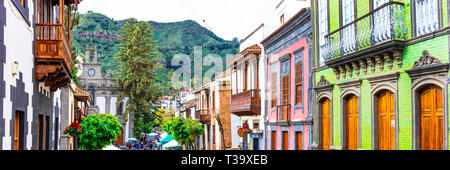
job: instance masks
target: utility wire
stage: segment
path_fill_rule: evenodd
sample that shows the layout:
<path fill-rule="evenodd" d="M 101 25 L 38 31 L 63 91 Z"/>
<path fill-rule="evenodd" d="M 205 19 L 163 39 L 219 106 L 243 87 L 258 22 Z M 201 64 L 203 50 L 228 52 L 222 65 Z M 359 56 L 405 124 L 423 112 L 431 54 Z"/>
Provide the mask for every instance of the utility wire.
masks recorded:
<path fill-rule="evenodd" d="M 207 24 L 205 19 L 199 15 L 197 15 L 199 14 L 195 12 L 184 0 L 180 0 L 191 12 L 197 16 L 197 18 L 198 18 L 206 25 L 207 29 L 210 29 L 208 30 L 212 31 L 212 28 Z"/>

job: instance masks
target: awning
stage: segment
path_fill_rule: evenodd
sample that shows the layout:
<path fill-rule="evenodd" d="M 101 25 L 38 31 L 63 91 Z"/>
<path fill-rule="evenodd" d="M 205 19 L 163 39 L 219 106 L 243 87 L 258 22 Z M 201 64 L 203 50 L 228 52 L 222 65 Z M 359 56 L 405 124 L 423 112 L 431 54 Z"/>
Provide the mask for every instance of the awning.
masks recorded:
<path fill-rule="evenodd" d="M 174 135 L 170 134 L 168 135 L 160 141 L 157 145 L 163 145 L 173 140 L 175 140 L 171 137 Z"/>
<path fill-rule="evenodd" d="M 137 141 L 137 139 L 135 138 L 128 138 L 128 141 Z"/>
<path fill-rule="evenodd" d="M 74 92 L 74 96 L 77 100 L 82 101 L 91 101 L 92 99 L 92 95 L 88 92 L 84 91 L 77 87 L 76 86 Z"/>
<path fill-rule="evenodd" d="M 177 148 L 181 146 L 174 140 L 171 141 L 163 145 L 163 146 L 164 149 Z"/>

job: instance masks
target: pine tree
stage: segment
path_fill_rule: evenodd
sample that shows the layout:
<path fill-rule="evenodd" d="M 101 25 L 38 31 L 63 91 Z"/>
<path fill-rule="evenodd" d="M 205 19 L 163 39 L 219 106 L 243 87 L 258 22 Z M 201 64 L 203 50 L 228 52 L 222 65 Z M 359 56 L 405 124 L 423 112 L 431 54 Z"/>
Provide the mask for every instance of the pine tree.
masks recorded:
<path fill-rule="evenodd" d="M 120 31 L 120 35 L 118 36 L 121 41 L 119 45 L 119 51 L 117 55 L 117 59 L 119 64 L 119 70 L 117 73 L 117 82 L 121 89 L 121 92 L 119 93 L 117 106 L 119 107 L 125 97 L 130 97 L 125 104 L 125 111 L 123 115 L 124 122 L 127 122 L 129 113 L 134 113 L 135 120 L 134 121 L 135 125 L 133 130 L 133 134 L 147 133 L 148 127 L 152 126 L 155 115 L 152 103 L 155 103 L 162 94 L 161 86 L 159 81 L 155 72 L 160 56 L 158 49 L 157 42 L 152 39 L 153 33 L 153 29 L 151 25 L 142 21 L 138 22 L 135 18 L 130 18 Z"/>

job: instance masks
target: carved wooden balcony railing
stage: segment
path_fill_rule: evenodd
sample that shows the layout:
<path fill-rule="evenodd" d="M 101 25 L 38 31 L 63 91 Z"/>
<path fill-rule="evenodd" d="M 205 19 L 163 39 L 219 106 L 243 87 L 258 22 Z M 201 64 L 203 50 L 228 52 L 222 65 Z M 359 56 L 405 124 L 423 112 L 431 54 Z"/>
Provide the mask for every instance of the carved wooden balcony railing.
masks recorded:
<path fill-rule="evenodd" d="M 203 124 L 210 124 L 211 118 L 210 114 L 210 110 L 208 109 L 200 109 L 202 110 L 197 110 L 196 113 L 196 117 L 197 121 L 198 121 Z"/>
<path fill-rule="evenodd" d="M 236 115 L 238 116 L 259 115 L 261 114 L 261 103 L 260 90 L 249 90 L 244 92 L 236 94 L 231 96 L 231 112 Z"/>
<path fill-rule="evenodd" d="M 35 26 L 36 48 L 36 79 L 41 82 L 45 82 L 45 85 L 50 87 L 52 91 L 56 91 L 58 88 L 66 86 L 70 81 L 72 77 L 71 72 L 71 50 L 70 43 L 65 34 L 62 24 L 58 24 L 36 23 Z"/>
<path fill-rule="evenodd" d="M 402 64 L 402 51 L 406 45 L 405 41 L 408 33 L 408 29 L 404 20 L 404 3 L 396 2 L 391 1 L 382 5 L 365 15 L 348 24 L 347 24 L 325 36 L 325 45 L 320 47 L 321 54 L 325 60 L 325 64 L 333 69 L 338 79 L 342 73 L 345 80 L 347 73 L 352 78 L 352 70 L 355 69 L 358 76 L 361 68 L 366 75 L 368 66 L 372 66 L 372 72 L 375 72 L 375 62 L 381 63 L 380 70 L 384 70 L 384 61 L 388 62 L 390 69 L 394 59 L 398 60 L 399 68 Z"/>
<path fill-rule="evenodd" d="M 290 104 L 285 105 L 277 106 L 277 122 L 290 122 L 291 120 L 290 115 L 291 111 L 290 108 Z"/>

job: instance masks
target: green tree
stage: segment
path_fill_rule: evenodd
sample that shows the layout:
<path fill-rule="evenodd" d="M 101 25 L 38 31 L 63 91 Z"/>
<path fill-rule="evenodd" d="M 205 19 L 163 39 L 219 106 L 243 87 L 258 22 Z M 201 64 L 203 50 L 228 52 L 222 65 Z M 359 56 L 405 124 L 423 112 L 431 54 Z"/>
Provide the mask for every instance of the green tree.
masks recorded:
<path fill-rule="evenodd" d="M 162 127 L 164 131 L 168 133 L 173 135 L 174 138 L 178 143 L 183 145 L 187 147 L 192 146 L 196 140 L 196 137 L 202 135 L 204 132 L 204 127 L 198 122 L 192 119 L 185 119 L 181 117 L 176 117 L 163 122 Z"/>
<path fill-rule="evenodd" d="M 75 49 L 75 48 L 72 47 L 72 51 L 71 66 L 72 78 L 76 85 L 78 86 L 79 84 L 78 75 L 77 77 L 78 69 L 76 66 L 78 63 L 79 65 L 79 63 L 76 58 L 77 58 L 77 53 Z"/>
<path fill-rule="evenodd" d="M 156 117 L 157 119 L 156 113 L 153 112 L 155 111 L 151 111 L 151 115 L 146 112 L 138 109 L 138 111 L 134 114 L 135 116 L 133 122 L 134 123 L 133 130 L 133 135 L 136 137 L 140 136 L 143 133 L 149 133 L 153 132 L 153 127 L 155 127 Z M 139 105 L 138 103 L 138 107 L 139 109 Z"/>
<path fill-rule="evenodd" d="M 117 59 L 119 63 L 119 70 L 117 73 L 117 82 L 121 89 L 121 91 L 118 96 L 118 101 L 117 106 L 121 105 L 124 98 L 129 96 L 129 100 L 125 103 L 125 111 L 123 115 L 124 121 L 128 121 L 128 113 L 134 113 L 135 121 L 135 127 L 132 134 L 149 133 L 145 131 L 151 126 L 154 119 L 153 107 L 151 103 L 155 103 L 162 94 L 161 86 L 154 71 L 160 58 L 160 54 L 158 50 L 157 42 L 152 39 L 153 34 L 153 30 L 151 25 L 145 22 L 138 22 L 136 19 L 132 18 L 121 28 L 119 38 L 121 42 L 119 45 L 119 50 Z"/>
<path fill-rule="evenodd" d="M 84 118 L 80 125 L 82 131 L 79 136 L 79 140 L 78 147 L 82 149 L 89 150 L 98 150 L 103 148 L 106 146 L 110 145 L 112 140 L 116 139 L 121 133 L 120 128 L 122 126 L 118 121 L 118 119 L 110 114 L 94 114 Z"/>

